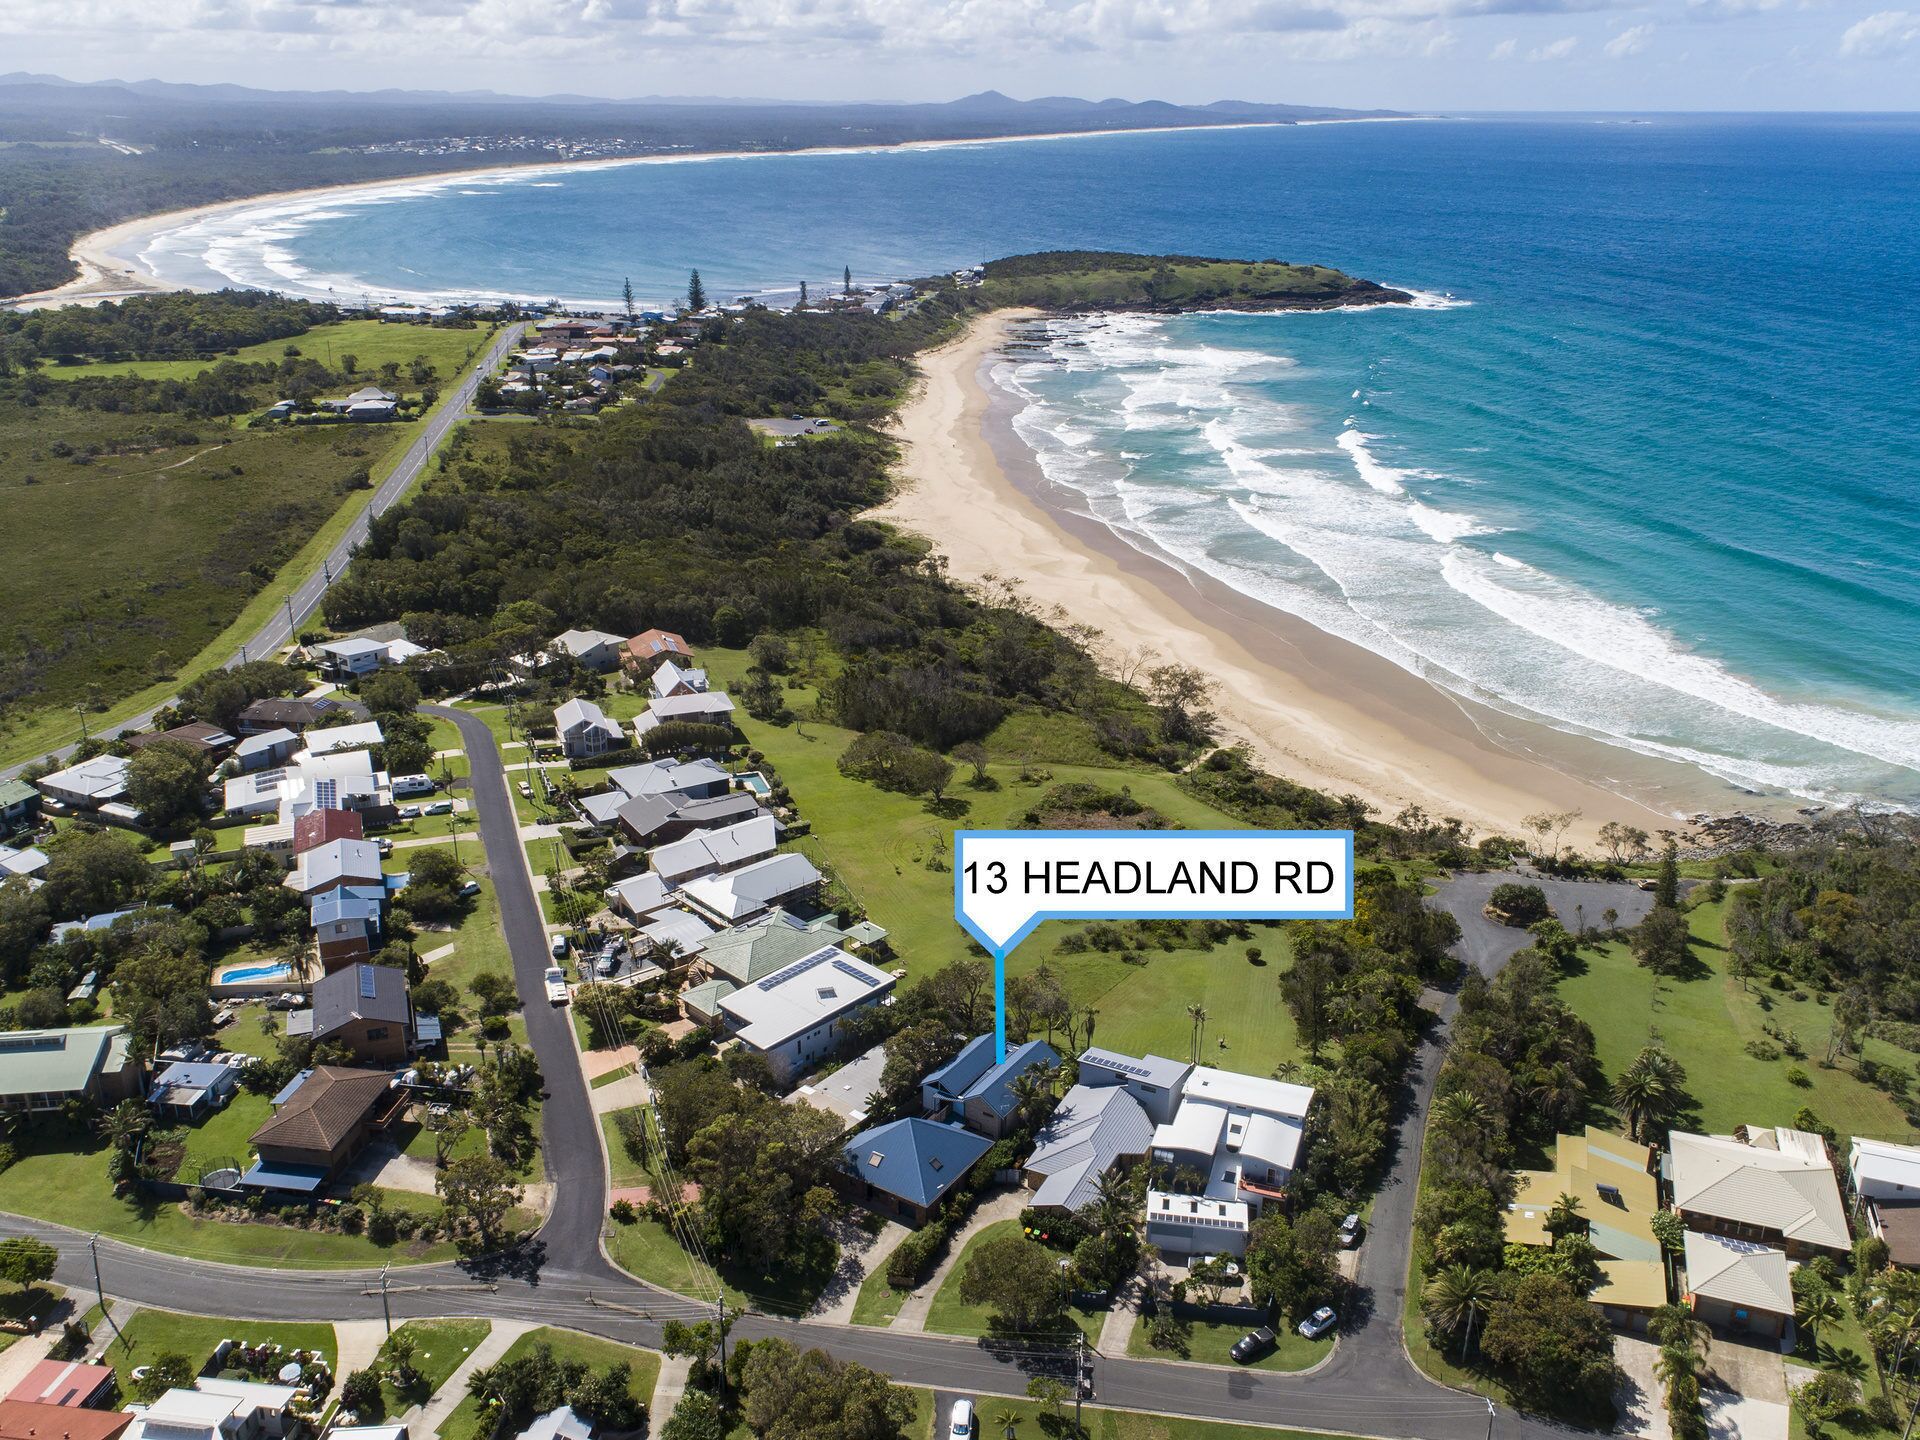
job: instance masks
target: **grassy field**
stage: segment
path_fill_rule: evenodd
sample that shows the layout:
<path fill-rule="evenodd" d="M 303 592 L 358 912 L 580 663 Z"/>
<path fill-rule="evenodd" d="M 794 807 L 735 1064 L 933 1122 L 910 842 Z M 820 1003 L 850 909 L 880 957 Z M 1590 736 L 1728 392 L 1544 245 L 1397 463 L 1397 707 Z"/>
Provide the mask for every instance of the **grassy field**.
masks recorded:
<path fill-rule="evenodd" d="M 1697 1126 L 1710 1133 L 1727 1133 L 1738 1124 L 1786 1124 L 1806 1105 L 1841 1133 L 1909 1142 L 1917 1133 L 1898 1104 L 1884 1092 L 1861 1081 L 1847 1061 L 1832 1069 L 1822 1068 L 1831 1029 L 1827 1008 L 1811 993 L 1799 1001 L 1756 983 L 1750 993 L 1726 974 L 1724 903 L 1701 903 L 1690 912 L 1698 968 L 1692 978 L 1664 979 L 1637 965 L 1624 942 L 1581 951 L 1573 971 L 1560 984 L 1561 995 L 1594 1030 L 1599 1058 L 1609 1079 L 1618 1074 L 1647 1043 L 1658 1038 L 1687 1069 L 1698 1106 Z M 1758 1059 L 1745 1048 L 1749 1042 L 1773 1043 L 1761 1028 L 1767 1020 L 1797 1037 L 1806 1058 Z M 1913 1072 L 1916 1058 L 1874 1039 L 1865 1046 L 1870 1059 Z M 1807 1084 L 1788 1078 L 1798 1070 Z"/>
<path fill-rule="evenodd" d="M 617 1129 L 616 1116 L 627 1112 L 615 1111 L 601 1115 L 600 1122 L 605 1141 L 609 1163 L 609 1185 L 620 1188 L 642 1185 L 648 1183 L 648 1175 L 644 1166 L 630 1157 Z"/>
<path fill-rule="evenodd" d="M 462 1319 L 408 1321 L 395 1331 L 395 1338 L 405 1334 L 415 1345 L 411 1363 L 420 1376 L 420 1382 L 413 1390 L 403 1393 L 388 1379 L 382 1378 L 382 1397 L 385 1415 L 396 1416 L 413 1404 L 423 1403 L 441 1388 L 452 1374 L 491 1332 L 491 1322 L 484 1320 Z M 387 1354 L 383 1344 L 382 1357 Z"/>
<path fill-rule="evenodd" d="M 1088 1406 L 1082 1409 L 1085 1440 L 1323 1440 L 1327 1432 L 1302 1432 L 1282 1428 L 1221 1423 L 1178 1416 L 1152 1415 Z M 1003 1440 L 1010 1422 L 1015 1440 L 1046 1440 L 1071 1433 L 1073 1413 L 1070 1401 L 1063 1405 L 1064 1426 L 1036 1401 L 976 1395 L 977 1427 L 983 1440 Z M 906 1429 L 910 1436 L 946 1440 L 946 1416 L 932 1416 L 931 1392 L 916 1389 L 916 1421 Z"/>
<path fill-rule="evenodd" d="M 711 1300 L 711 1285 L 667 1227 L 644 1218 L 631 1223 L 607 1222 L 606 1249 L 617 1266 L 644 1281 L 684 1295 Z M 810 1309 L 831 1277 L 830 1264 L 820 1273 L 789 1271 L 757 1275 L 715 1254 L 716 1267 L 729 1304 L 784 1315 L 799 1315 Z M 649 1183 L 645 1175 L 630 1183 Z"/>
<path fill-rule="evenodd" d="M 391 362 L 402 366 L 402 384 L 414 389 L 406 370 L 417 356 L 435 368 L 437 382 L 443 385 L 485 350 L 494 333 L 493 328 L 449 329 L 360 319 L 318 326 L 301 335 L 238 348 L 235 353 L 201 359 L 94 362 L 70 366 L 48 365 L 38 372 L 50 378 L 67 379 L 130 376 L 152 379 L 189 379 L 220 361 L 278 365 L 290 349 L 341 372 L 344 357 L 350 353 L 357 361 L 356 383 L 376 382 L 381 365 Z"/>
<path fill-rule="evenodd" d="M 108 1341 L 104 1363 L 113 1366 L 123 1397 L 133 1395 L 132 1371 L 170 1353 L 184 1354 L 196 1372 L 209 1360 L 221 1340 L 232 1339 L 256 1345 L 277 1343 L 288 1349 L 319 1350 L 331 1369 L 338 1356 L 332 1323 L 274 1322 L 206 1317 L 142 1308 L 123 1324 L 122 1339 L 113 1339 L 110 1327 L 96 1334 L 96 1341 Z"/>
<path fill-rule="evenodd" d="M 970 1239 L 935 1296 L 928 1314 L 925 1328 L 930 1332 L 979 1338 L 990 1333 L 991 1312 L 987 1308 L 968 1304 L 960 1298 L 961 1279 L 973 1250 L 988 1241 L 1020 1233 L 1021 1223 L 1018 1217 L 996 1222 L 981 1229 Z M 1099 1322 L 1069 1311 L 1069 1319 L 1087 1333 L 1089 1340 L 1098 1340 Z"/>
<path fill-rule="evenodd" d="M 887 1283 L 886 1267 L 880 1264 L 865 1278 L 857 1294 L 851 1322 L 859 1326 L 888 1326 L 898 1314 L 910 1292 L 896 1289 Z"/>
<path fill-rule="evenodd" d="M 1136 1323 L 1129 1340 L 1128 1355 L 1148 1359 L 1182 1359 L 1188 1362 L 1283 1372 L 1309 1369 L 1333 1353 L 1332 1337 L 1313 1342 L 1304 1337 L 1290 1324 L 1275 1324 L 1276 1346 L 1269 1354 L 1244 1367 L 1231 1358 L 1230 1347 L 1255 1327 L 1251 1323 L 1227 1324 L 1194 1321 L 1191 1325 L 1186 1355 L 1154 1349 L 1149 1342 L 1145 1323 Z"/>
<path fill-rule="evenodd" d="M 644 1403 L 650 1401 L 661 1363 L 658 1354 L 558 1328 L 544 1327 L 527 1332 L 510 1346 L 502 1359 L 516 1359 L 533 1352 L 540 1345 L 548 1346 L 559 1361 L 582 1361 L 597 1371 L 625 1361 L 631 1368 L 630 1393 Z M 437 1432 L 441 1440 L 487 1440 L 488 1432 L 477 1400 L 472 1395 L 464 1396 Z M 650 1433 L 658 1433 L 659 1420 L 651 1416 Z"/>

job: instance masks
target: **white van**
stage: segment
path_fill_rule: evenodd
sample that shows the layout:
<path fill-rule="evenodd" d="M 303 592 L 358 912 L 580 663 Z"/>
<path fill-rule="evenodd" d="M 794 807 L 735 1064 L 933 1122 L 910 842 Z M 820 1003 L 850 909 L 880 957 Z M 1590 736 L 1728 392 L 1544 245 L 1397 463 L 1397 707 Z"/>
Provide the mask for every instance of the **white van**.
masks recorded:
<path fill-rule="evenodd" d="M 955 1401 L 950 1412 L 949 1440 L 975 1440 L 976 1435 L 975 1420 L 975 1409 L 972 1400 L 963 1398 Z"/>
<path fill-rule="evenodd" d="M 433 780 L 426 774 L 404 774 L 393 777 L 391 781 L 391 793 L 397 798 L 406 798 L 434 793 L 436 787 Z"/>

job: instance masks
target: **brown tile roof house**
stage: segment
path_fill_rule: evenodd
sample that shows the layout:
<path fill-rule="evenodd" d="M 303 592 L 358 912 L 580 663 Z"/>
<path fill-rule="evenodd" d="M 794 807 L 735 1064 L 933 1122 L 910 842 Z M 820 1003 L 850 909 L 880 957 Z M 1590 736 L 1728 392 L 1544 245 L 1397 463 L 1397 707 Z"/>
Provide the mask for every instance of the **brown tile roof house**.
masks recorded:
<path fill-rule="evenodd" d="M 663 659 L 690 660 L 694 657 L 682 636 L 656 628 L 631 637 L 626 643 L 625 663 L 629 666 L 650 671 L 652 666 Z"/>
<path fill-rule="evenodd" d="M 86 1407 L 108 1403 L 114 1391 L 114 1370 L 109 1366 L 84 1364 L 79 1362 L 44 1359 L 33 1365 L 22 1380 L 6 1396 L 7 1400 L 57 1406 Z"/>
<path fill-rule="evenodd" d="M 365 838 L 362 818 L 358 812 L 338 809 L 315 809 L 295 819 L 294 826 L 294 853 L 299 854 L 335 840 L 360 840 Z"/>
<path fill-rule="evenodd" d="M 254 734 L 283 727 L 298 732 L 309 728 L 325 717 L 346 707 L 344 702 L 323 697 L 315 699 L 276 697 L 254 701 L 239 715 L 238 728 L 242 734 Z"/>
<path fill-rule="evenodd" d="M 172 742 L 181 744 L 202 753 L 213 753 L 232 747 L 236 742 L 234 736 L 216 726 L 202 722 L 194 722 L 163 731 L 147 733 L 128 737 L 126 742 L 129 747 L 136 750 L 161 742 Z"/>
<path fill-rule="evenodd" d="M 275 1188 L 316 1190 L 352 1157 L 391 1107 L 390 1095 L 404 1098 L 404 1090 L 391 1087 L 388 1073 L 321 1065 L 296 1086 L 275 1114 L 249 1137 L 260 1159 L 241 1182 Z"/>
<path fill-rule="evenodd" d="M 0 1401 L 0 1440 L 117 1440 L 136 1418 L 129 1412 L 92 1409 L 10 1400 Z"/>

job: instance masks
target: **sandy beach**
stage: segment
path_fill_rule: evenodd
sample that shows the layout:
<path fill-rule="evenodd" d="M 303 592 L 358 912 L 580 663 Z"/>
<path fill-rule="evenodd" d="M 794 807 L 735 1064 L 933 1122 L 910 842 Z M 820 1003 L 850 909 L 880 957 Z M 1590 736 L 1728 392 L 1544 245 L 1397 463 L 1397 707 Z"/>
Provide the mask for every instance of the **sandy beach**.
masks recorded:
<path fill-rule="evenodd" d="M 0 307 L 28 310 L 105 301 L 186 288 L 158 277 L 140 258 L 154 236 L 206 220 L 255 208 L 319 197 L 340 199 L 411 187 L 579 172 L 620 167 L 792 156 L 861 154 L 881 150 L 917 150 L 1164 133 L 1179 131 L 1285 128 L 1292 125 L 1379 123 L 1371 120 L 1287 122 L 1244 122 L 1219 125 L 1150 127 L 915 141 L 897 145 L 817 147 L 778 151 L 717 151 L 523 163 L 438 171 L 329 186 L 306 187 L 168 211 L 126 220 L 77 238 L 69 252 L 81 275 L 61 286 L 0 301 Z"/>
<path fill-rule="evenodd" d="M 1544 811 L 1580 810 L 1579 835 L 1613 818 L 1652 830 L 1673 825 L 1675 815 L 1756 809 L 1756 801 L 1685 767 L 1649 760 L 1473 706 L 1357 646 L 1126 545 L 1097 522 L 1045 503 L 1046 480 L 1010 426 L 1013 403 L 986 375 L 1009 327 L 1031 313 L 1004 312 L 978 320 L 965 336 L 920 358 L 926 378 L 898 421 L 906 453 L 900 493 L 873 515 L 931 538 L 958 582 L 1011 579 L 1040 610 L 1100 630 L 1109 655 L 1147 648 L 1212 675 L 1226 739 L 1243 741 L 1271 771 L 1334 793 L 1356 792 L 1389 817 L 1411 802 L 1489 832 L 1519 834 L 1522 817 Z M 1659 798 L 1641 804 L 1618 791 Z"/>

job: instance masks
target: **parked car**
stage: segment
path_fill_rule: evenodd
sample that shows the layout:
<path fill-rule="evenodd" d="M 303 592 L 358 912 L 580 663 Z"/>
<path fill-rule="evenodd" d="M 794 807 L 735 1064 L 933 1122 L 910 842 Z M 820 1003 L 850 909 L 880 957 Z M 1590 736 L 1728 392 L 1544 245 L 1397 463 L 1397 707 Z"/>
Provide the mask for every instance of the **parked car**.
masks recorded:
<path fill-rule="evenodd" d="M 395 797 L 405 798 L 432 794 L 436 788 L 434 781 L 427 774 L 404 774 L 391 777 L 391 791 Z"/>
<path fill-rule="evenodd" d="M 476 880 L 469 880 L 462 885 L 457 893 L 463 898 L 470 898 L 478 896 L 481 892 L 481 884 Z"/>
<path fill-rule="evenodd" d="M 568 952 L 568 942 L 564 934 L 552 936 L 550 951 L 553 959 L 560 960 L 564 959 Z"/>
<path fill-rule="evenodd" d="M 1277 1343 L 1277 1335 L 1270 1327 L 1262 1326 L 1250 1332 L 1234 1343 L 1230 1350 L 1230 1356 L 1237 1363 L 1248 1364 L 1272 1351 Z"/>
<path fill-rule="evenodd" d="M 1362 1232 L 1362 1222 L 1358 1213 L 1349 1213 L 1343 1220 L 1338 1233 L 1338 1242 L 1341 1247 L 1351 1249 L 1358 1245 Z"/>
<path fill-rule="evenodd" d="M 1337 1321 L 1336 1312 L 1330 1307 L 1322 1306 L 1297 1326 L 1298 1333 L 1311 1340 L 1320 1338 L 1336 1327 Z"/>
<path fill-rule="evenodd" d="M 955 1401 L 951 1407 L 948 1440 L 973 1440 L 976 1435 L 976 1426 L 974 1405 L 971 1400 L 963 1398 Z"/>
<path fill-rule="evenodd" d="M 531 800 L 533 797 L 533 791 L 531 785 L 525 781 L 520 781 L 518 784 L 518 791 L 523 798 Z"/>
<path fill-rule="evenodd" d="M 414 805 L 399 806 L 396 811 L 398 818 L 405 820 L 418 818 L 422 812 L 420 806 Z"/>
<path fill-rule="evenodd" d="M 392 854 L 394 847 L 392 840 L 381 836 L 375 841 L 378 854 L 384 857 Z"/>
<path fill-rule="evenodd" d="M 565 1004 L 569 998 L 568 986 L 563 971 L 557 967 L 550 967 L 544 973 L 544 981 L 547 997 L 553 1004 Z"/>
<path fill-rule="evenodd" d="M 442 800 L 428 804 L 421 809 L 421 814 L 427 816 L 445 815 L 454 813 L 455 807 L 453 800 Z"/>

